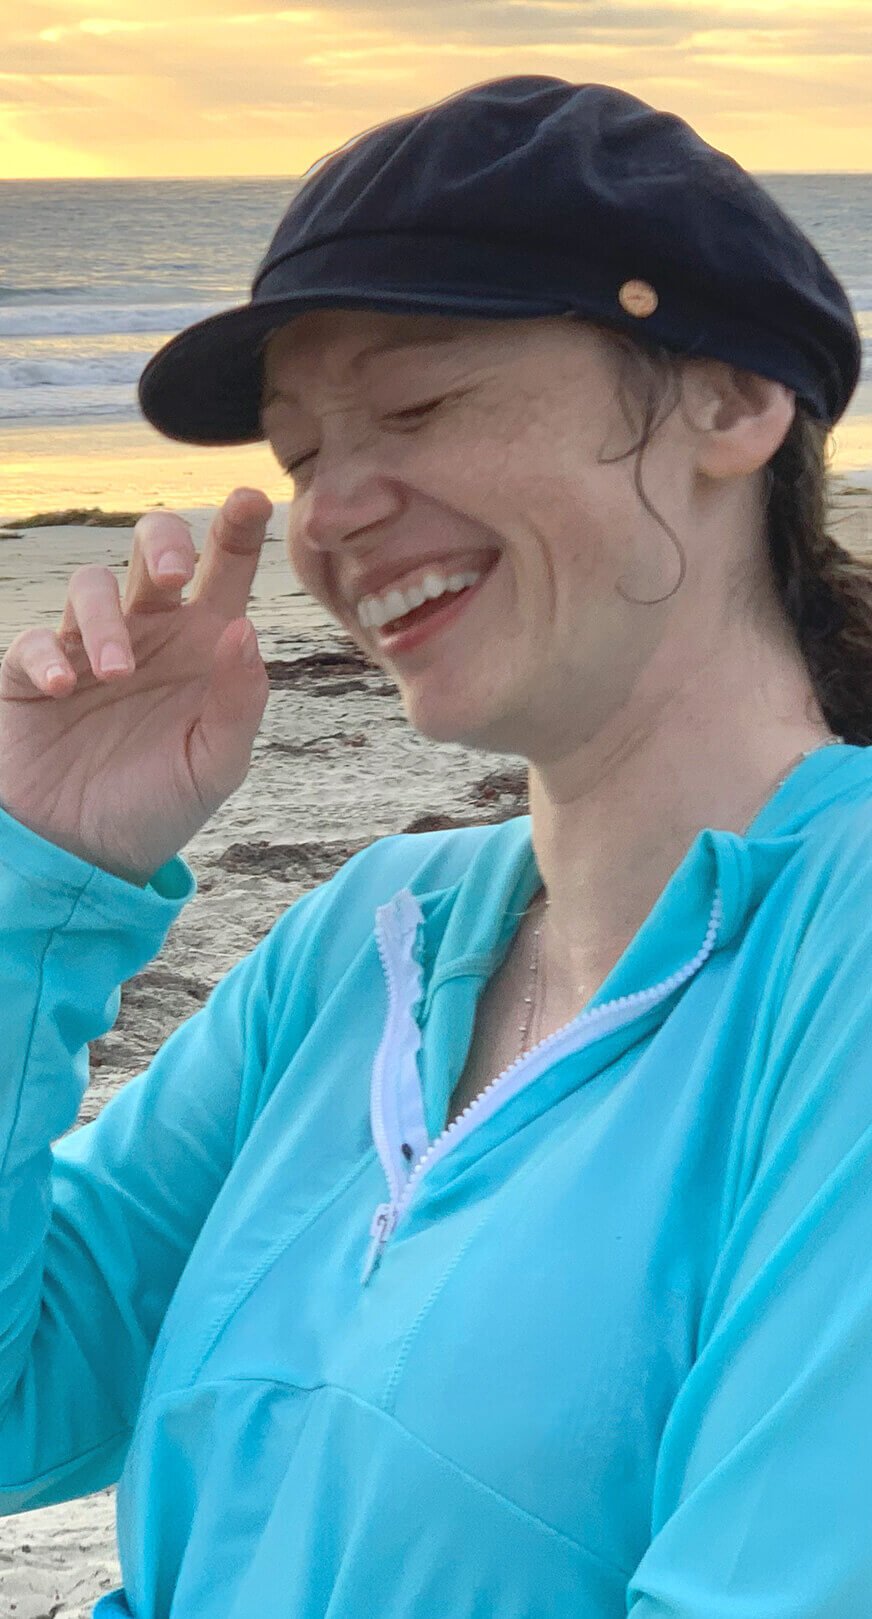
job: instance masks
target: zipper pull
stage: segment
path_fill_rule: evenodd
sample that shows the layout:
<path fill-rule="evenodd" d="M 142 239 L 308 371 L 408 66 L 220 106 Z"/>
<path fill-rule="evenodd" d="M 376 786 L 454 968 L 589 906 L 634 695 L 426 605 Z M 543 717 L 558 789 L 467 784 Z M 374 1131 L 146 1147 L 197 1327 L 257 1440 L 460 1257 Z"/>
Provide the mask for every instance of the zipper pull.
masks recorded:
<path fill-rule="evenodd" d="M 378 1263 L 390 1232 L 393 1228 L 393 1211 L 391 1203 L 382 1203 L 377 1207 L 370 1226 L 370 1234 L 372 1239 L 367 1252 L 361 1276 L 361 1285 L 366 1285 Z"/>

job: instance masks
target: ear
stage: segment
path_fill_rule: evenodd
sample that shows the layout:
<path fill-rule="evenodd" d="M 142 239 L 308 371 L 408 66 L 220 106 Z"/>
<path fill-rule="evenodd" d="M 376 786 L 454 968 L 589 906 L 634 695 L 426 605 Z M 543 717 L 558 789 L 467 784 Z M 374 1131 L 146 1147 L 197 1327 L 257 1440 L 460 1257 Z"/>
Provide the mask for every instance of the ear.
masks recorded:
<path fill-rule="evenodd" d="M 686 419 L 695 432 L 697 463 L 700 472 L 713 479 L 750 475 L 768 462 L 782 443 L 794 419 L 796 407 L 796 394 L 781 383 L 721 362 L 710 362 L 685 375 Z"/>

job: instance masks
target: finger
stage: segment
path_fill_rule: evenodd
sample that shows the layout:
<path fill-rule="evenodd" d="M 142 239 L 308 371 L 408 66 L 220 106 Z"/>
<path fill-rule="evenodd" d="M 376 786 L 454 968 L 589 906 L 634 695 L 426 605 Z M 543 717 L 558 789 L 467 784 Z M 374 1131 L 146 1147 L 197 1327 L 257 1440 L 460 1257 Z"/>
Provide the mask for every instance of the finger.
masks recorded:
<path fill-rule="evenodd" d="M 196 555 L 189 525 L 177 513 L 152 511 L 144 514 L 135 525 L 123 596 L 123 612 L 127 614 L 165 608 L 179 604 L 182 590 L 194 574 Z"/>
<path fill-rule="evenodd" d="M 72 654 L 78 645 L 82 645 L 94 674 L 100 679 L 114 679 L 131 672 L 135 666 L 133 650 L 121 605 L 119 586 L 114 575 L 108 568 L 93 565 L 80 568 L 70 578 L 62 621 L 57 635 L 60 648 Z"/>
<path fill-rule="evenodd" d="M 209 529 L 190 594 L 189 600 L 204 603 L 229 622 L 245 614 L 266 534 L 266 525 L 273 510 L 272 504 L 261 490 L 239 487 L 227 497 L 215 516 Z"/>
<path fill-rule="evenodd" d="M 249 621 L 244 620 L 227 626 L 217 644 L 210 683 L 199 719 L 190 736 L 188 749 L 191 768 L 202 802 L 216 808 L 241 785 L 250 767 L 253 744 L 269 697 L 269 679 L 258 649 L 256 635 Z"/>
<path fill-rule="evenodd" d="M 35 695 L 66 696 L 74 689 L 77 679 L 76 671 L 60 647 L 56 636 L 51 630 L 41 627 L 22 632 L 9 647 L 0 665 L 0 697 L 17 699 Z"/>

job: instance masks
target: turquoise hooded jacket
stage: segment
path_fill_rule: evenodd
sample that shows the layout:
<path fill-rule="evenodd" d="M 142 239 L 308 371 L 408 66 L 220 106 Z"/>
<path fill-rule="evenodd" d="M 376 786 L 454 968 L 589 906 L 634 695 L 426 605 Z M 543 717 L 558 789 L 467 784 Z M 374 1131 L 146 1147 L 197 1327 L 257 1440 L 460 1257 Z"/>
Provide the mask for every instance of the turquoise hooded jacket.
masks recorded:
<path fill-rule="evenodd" d="M 292 906 L 93 1122 L 72 1131 L 88 1077 L 87 1046 L 117 1019 L 121 985 L 153 958 L 197 884 L 180 856 L 141 889 L 57 849 L 0 811 L 0 1007 L 0 1509 L 7 1515 L 117 1485 L 121 1587 L 96 1602 L 96 1619 L 683 1619 L 862 1619 L 872 1613 L 872 751 L 840 743 L 807 756 L 742 835 L 702 829 L 601 989 L 571 1023 L 503 1072 L 445 1132 L 450 1097 L 463 1068 L 478 998 L 540 883 L 527 816 L 495 826 L 380 838 Z"/>

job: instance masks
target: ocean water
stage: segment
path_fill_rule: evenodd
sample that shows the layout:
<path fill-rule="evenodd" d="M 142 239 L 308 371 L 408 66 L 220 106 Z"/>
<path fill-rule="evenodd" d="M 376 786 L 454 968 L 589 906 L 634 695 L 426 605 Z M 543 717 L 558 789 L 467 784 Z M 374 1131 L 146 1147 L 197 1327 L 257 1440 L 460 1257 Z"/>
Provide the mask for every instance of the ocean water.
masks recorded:
<path fill-rule="evenodd" d="M 215 504 L 238 483 L 254 483 L 279 502 L 291 491 L 264 445 L 222 449 L 176 445 L 143 421 L 136 398 L 136 383 L 150 356 L 184 326 L 248 300 L 251 279 L 298 184 L 296 178 L 255 180 L 0 181 L 0 522 L 35 511 L 74 506 L 134 507 Z M 872 175 L 759 175 L 758 179 L 815 243 L 847 289 L 864 341 L 863 377 L 848 411 L 835 430 L 832 468 L 872 487 Z"/>

